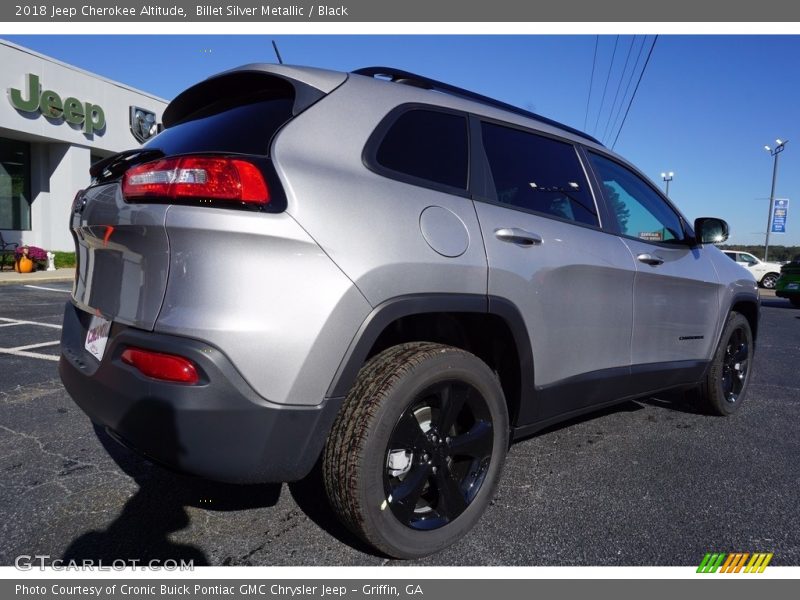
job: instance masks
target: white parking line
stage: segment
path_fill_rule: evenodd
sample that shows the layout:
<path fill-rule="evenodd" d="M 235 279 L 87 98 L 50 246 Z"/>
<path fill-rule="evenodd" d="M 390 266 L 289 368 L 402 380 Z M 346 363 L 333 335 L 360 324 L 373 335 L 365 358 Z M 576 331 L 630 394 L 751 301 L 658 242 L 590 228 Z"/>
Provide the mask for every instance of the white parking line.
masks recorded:
<path fill-rule="evenodd" d="M 29 288 L 41 290 L 57 292 L 64 293 L 71 293 L 71 290 L 66 290 L 46 287 L 26 284 L 24 287 Z"/>
<path fill-rule="evenodd" d="M 36 325 L 45 327 L 58 329 L 62 329 L 62 326 L 48 323 L 35 322 L 31 321 L 14 319 L 8 318 L 0 317 L 0 321 L 8 325 L 0 324 L 0 327 L 10 325 Z"/>
<path fill-rule="evenodd" d="M 26 357 L 35 358 L 53 361 L 59 361 L 59 356 L 48 355 L 12 349 L 8 349 L 0 348 L 0 354 L 7 354 Z"/>
<path fill-rule="evenodd" d="M 55 345 L 61 343 L 58 341 L 45 342 L 27 345 L 11 348 L 0 348 L 0 354 L 6 354 L 25 357 L 54 361 L 58 361 L 60 357 L 34 352 L 27 351 L 32 349 Z M 27 325 L 39 326 L 58 330 L 62 329 L 61 325 L 23 320 L 0 317 L 0 327 Z"/>
<path fill-rule="evenodd" d="M 48 342 L 33 344 L 17 347 L 7 349 L 7 350 L 20 351 L 27 350 L 49 346 L 59 344 L 61 341 L 52 341 Z"/>

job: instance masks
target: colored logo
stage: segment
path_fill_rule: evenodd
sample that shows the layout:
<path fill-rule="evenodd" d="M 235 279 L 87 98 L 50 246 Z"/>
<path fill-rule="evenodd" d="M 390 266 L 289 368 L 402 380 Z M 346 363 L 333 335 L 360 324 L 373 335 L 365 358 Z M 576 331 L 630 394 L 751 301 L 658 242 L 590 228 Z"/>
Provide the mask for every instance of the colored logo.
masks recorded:
<path fill-rule="evenodd" d="M 718 571 L 721 573 L 763 573 L 773 557 L 773 553 L 706 553 L 697 570 L 698 573 L 715 573 Z"/>

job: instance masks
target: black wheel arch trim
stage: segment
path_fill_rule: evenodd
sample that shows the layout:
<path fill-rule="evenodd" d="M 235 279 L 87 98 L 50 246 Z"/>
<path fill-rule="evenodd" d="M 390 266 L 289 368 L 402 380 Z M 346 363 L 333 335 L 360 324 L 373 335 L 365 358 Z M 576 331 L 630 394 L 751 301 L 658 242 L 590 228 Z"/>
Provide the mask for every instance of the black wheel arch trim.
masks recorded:
<path fill-rule="evenodd" d="M 716 337 L 716 343 L 713 348 L 715 352 L 723 334 L 728 316 L 734 309 L 736 305 L 744 303 L 752 305 L 754 309 L 754 323 L 749 320 L 748 315 L 744 315 L 750 323 L 754 346 L 755 346 L 759 327 L 761 302 L 757 292 L 754 294 L 740 292 L 734 294 L 725 313 L 725 320 L 723 321 Z"/>
<path fill-rule="evenodd" d="M 413 315 L 431 313 L 479 313 L 496 315 L 505 321 L 514 338 L 520 363 L 520 389 L 523 404 L 533 388 L 533 357 L 525 323 L 522 314 L 515 304 L 503 298 L 478 294 L 457 294 L 435 293 L 406 295 L 387 300 L 375 307 L 362 323 L 349 346 L 328 389 L 326 397 L 341 397 L 346 396 L 354 383 L 358 373 L 379 336 L 391 323 L 400 318 Z"/>

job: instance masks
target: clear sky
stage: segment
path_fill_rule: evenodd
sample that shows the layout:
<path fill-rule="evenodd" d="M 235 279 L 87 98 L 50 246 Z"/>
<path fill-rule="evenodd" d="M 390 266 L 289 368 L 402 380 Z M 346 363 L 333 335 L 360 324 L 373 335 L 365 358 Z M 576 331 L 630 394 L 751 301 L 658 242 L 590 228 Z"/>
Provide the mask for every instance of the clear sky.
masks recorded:
<path fill-rule="evenodd" d="M 15 43 L 167 99 L 193 83 L 219 71 L 249 62 L 276 62 L 270 41 L 275 38 L 284 62 L 344 70 L 373 65 L 395 66 L 483 93 L 584 130 L 611 146 L 654 36 L 520 36 L 502 35 L 380 36 L 302 35 L 280 36 L 116 36 L 2 36 Z M 688 218 L 716 215 L 730 221 L 732 243 L 763 244 L 773 161 L 763 147 L 778 138 L 790 140 L 780 159 L 776 197 L 791 198 L 786 234 L 771 236 L 771 244 L 800 245 L 800 36 L 661 35 L 657 42 L 615 149 L 662 186 L 661 171 L 674 171 L 669 194 Z M 593 62 L 595 66 L 591 98 L 589 94 Z M 637 68 L 628 87 L 634 64 Z"/>

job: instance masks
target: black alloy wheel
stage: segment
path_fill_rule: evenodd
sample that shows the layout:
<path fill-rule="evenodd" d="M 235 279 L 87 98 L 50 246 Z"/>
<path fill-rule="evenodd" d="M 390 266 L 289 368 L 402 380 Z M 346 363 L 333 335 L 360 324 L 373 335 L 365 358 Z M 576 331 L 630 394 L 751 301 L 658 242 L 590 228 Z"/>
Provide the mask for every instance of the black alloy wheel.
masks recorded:
<path fill-rule="evenodd" d="M 414 342 L 393 346 L 372 357 L 362 368 L 331 429 L 322 460 L 324 483 L 333 510 L 350 530 L 384 554 L 399 558 L 415 558 L 429 555 L 455 543 L 477 523 L 490 502 L 498 484 L 509 441 L 508 409 L 499 379 L 484 361 L 462 349 L 429 342 Z"/>
<path fill-rule="evenodd" d="M 700 389 L 701 400 L 712 414 L 728 416 L 739 410 L 744 400 L 751 373 L 754 346 L 752 332 L 749 321 L 740 313 L 730 312 L 711 363 Z"/>
<path fill-rule="evenodd" d="M 384 486 L 388 503 L 395 517 L 403 524 L 414 529 L 430 530 L 444 526 L 459 517 L 473 500 L 483 484 L 492 455 L 493 437 L 493 422 L 486 401 L 474 387 L 464 382 L 451 380 L 435 384 L 426 389 L 404 411 L 391 434 L 386 453 L 386 468 L 384 472 Z"/>
<path fill-rule="evenodd" d="M 738 327 L 730 335 L 723 359 L 722 368 L 722 378 L 721 383 L 724 396 L 727 401 L 731 403 L 736 402 L 743 390 L 748 375 L 750 358 L 750 343 L 743 327 Z"/>

